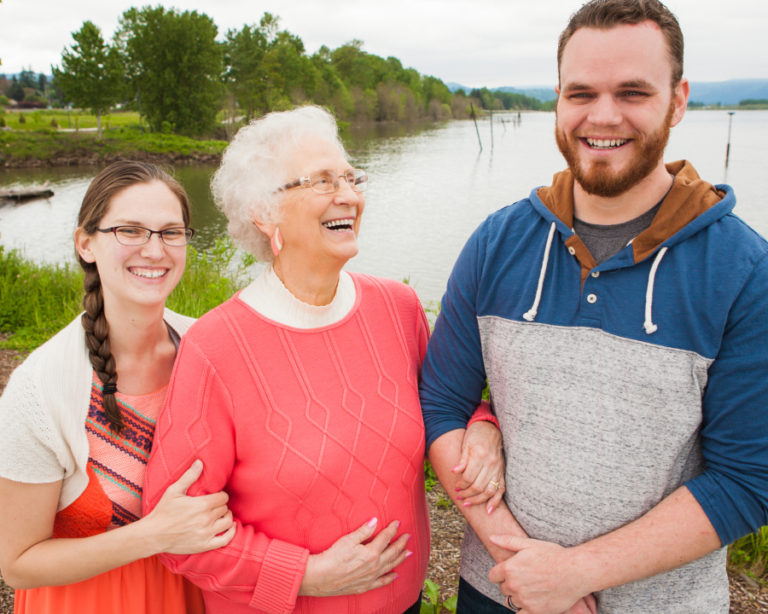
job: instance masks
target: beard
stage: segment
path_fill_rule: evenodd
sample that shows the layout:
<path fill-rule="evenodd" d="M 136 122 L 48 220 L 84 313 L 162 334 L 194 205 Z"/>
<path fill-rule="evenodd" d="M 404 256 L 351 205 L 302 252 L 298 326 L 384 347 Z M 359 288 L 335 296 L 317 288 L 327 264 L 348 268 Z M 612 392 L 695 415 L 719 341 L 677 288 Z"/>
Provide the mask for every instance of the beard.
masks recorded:
<path fill-rule="evenodd" d="M 613 172 L 608 163 L 602 161 L 594 162 L 586 170 L 581 163 L 578 139 L 569 140 L 556 124 L 555 130 L 556 142 L 575 179 L 587 193 L 603 197 L 615 197 L 626 192 L 648 176 L 658 165 L 662 158 L 669 136 L 675 104 L 671 103 L 663 123 L 658 129 L 647 135 L 637 135 L 634 139 L 638 151 L 626 169 Z"/>

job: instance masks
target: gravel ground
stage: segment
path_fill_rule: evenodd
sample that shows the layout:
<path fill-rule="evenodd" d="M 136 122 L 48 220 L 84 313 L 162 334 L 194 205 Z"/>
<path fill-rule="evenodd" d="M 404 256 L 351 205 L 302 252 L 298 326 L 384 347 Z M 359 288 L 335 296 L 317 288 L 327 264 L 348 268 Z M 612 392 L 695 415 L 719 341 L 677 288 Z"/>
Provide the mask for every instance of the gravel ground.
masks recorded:
<path fill-rule="evenodd" d="M 438 484 L 427 496 L 430 508 L 430 515 L 432 531 L 432 549 L 427 576 L 439 586 L 441 603 L 456 593 L 458 582 L 458 567 L 460 544 L 464 526 L 464 522 L 460 512 L 452 505 L 440 504 L 448 499 Z M 768 587 L 764 587 L 745 575 L 737 573 L 730 574 L 731 604 L 730 614 L 768 614 Z M 19 362 L 20 357 L 18 353 L 0 349 L 0 391 L 5 386 L 9 374 Z M 13 592 L 0 580 L 0 614 L 13 614 Z"/>

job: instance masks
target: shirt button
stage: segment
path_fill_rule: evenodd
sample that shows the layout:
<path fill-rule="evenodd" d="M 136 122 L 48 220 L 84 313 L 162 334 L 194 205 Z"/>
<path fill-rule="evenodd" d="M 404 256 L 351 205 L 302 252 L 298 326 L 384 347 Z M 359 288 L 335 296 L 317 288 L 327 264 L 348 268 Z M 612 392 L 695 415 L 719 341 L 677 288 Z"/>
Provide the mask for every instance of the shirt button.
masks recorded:
<path fill-rule="evenodd" d="M 592 270 L 591 275 L 593 278 L 597 278 L 600 276 L 600 272 L 598 271 L 593 271 Z"/>
<path fill-rule="evenodd" d="M 592 294 L 587 295 L 587 302 L 591 304 L 593 304 L 597 301 L 597 297 L 594 293 L 590 293 Z"/>
<path fill-rule="evenodd" d="M 576 251 L 574 247 L 573 246 L 569 246 L 568 249 L 569 254 L 571 255 L 575 255 Z"/>

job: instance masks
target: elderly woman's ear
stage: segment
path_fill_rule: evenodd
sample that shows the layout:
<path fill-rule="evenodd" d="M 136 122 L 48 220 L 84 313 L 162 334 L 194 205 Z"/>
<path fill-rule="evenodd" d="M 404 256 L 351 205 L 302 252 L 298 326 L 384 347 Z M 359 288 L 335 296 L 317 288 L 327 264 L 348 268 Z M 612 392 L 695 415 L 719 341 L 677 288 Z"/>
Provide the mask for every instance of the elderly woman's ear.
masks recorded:
<path fill-rule="evenodd" d="M 264 234 L 270 239 L 270 245 L 274 256 L 277 256 L 282 249 L 283 245 L 283 240 L 278 226 L 273 223 L 264 222 L 255 218 L 251 218 L 253 224 Z"/>

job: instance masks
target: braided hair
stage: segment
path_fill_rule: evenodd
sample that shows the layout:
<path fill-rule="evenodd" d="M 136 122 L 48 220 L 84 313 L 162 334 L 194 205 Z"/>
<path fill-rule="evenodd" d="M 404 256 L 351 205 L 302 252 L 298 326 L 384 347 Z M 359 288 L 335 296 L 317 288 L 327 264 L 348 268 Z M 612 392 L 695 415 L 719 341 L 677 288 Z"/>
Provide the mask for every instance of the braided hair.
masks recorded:
<path fill-rule="evenodd" d="M 82 323 L 92 367 L 103 384 L 103 396 L 104 410 L 112 431 L 119 434 L 124 427 L 123 418 L 115 399 L 118 377 L 115 366 L 115 360 L 110 350 L 109 325 L 104 312 L 104 297 L 100 278 L 96 264 L 87 262 L 76 253 L 77 260 L 84 271 L 84 290 Z M 189 199 L 182 186 L 166 172 L 153 164 L 135 161 L 119 161 L 109 165 L 94 178 L 84 196 L 78 217 L 78 227 L 88 235 L 93 235 L 108 211 L 113 197 L 123 190 L 133 185 L 158 181 L 163 182 L 179 200 L 185 227 L 190 225 Z"/>

